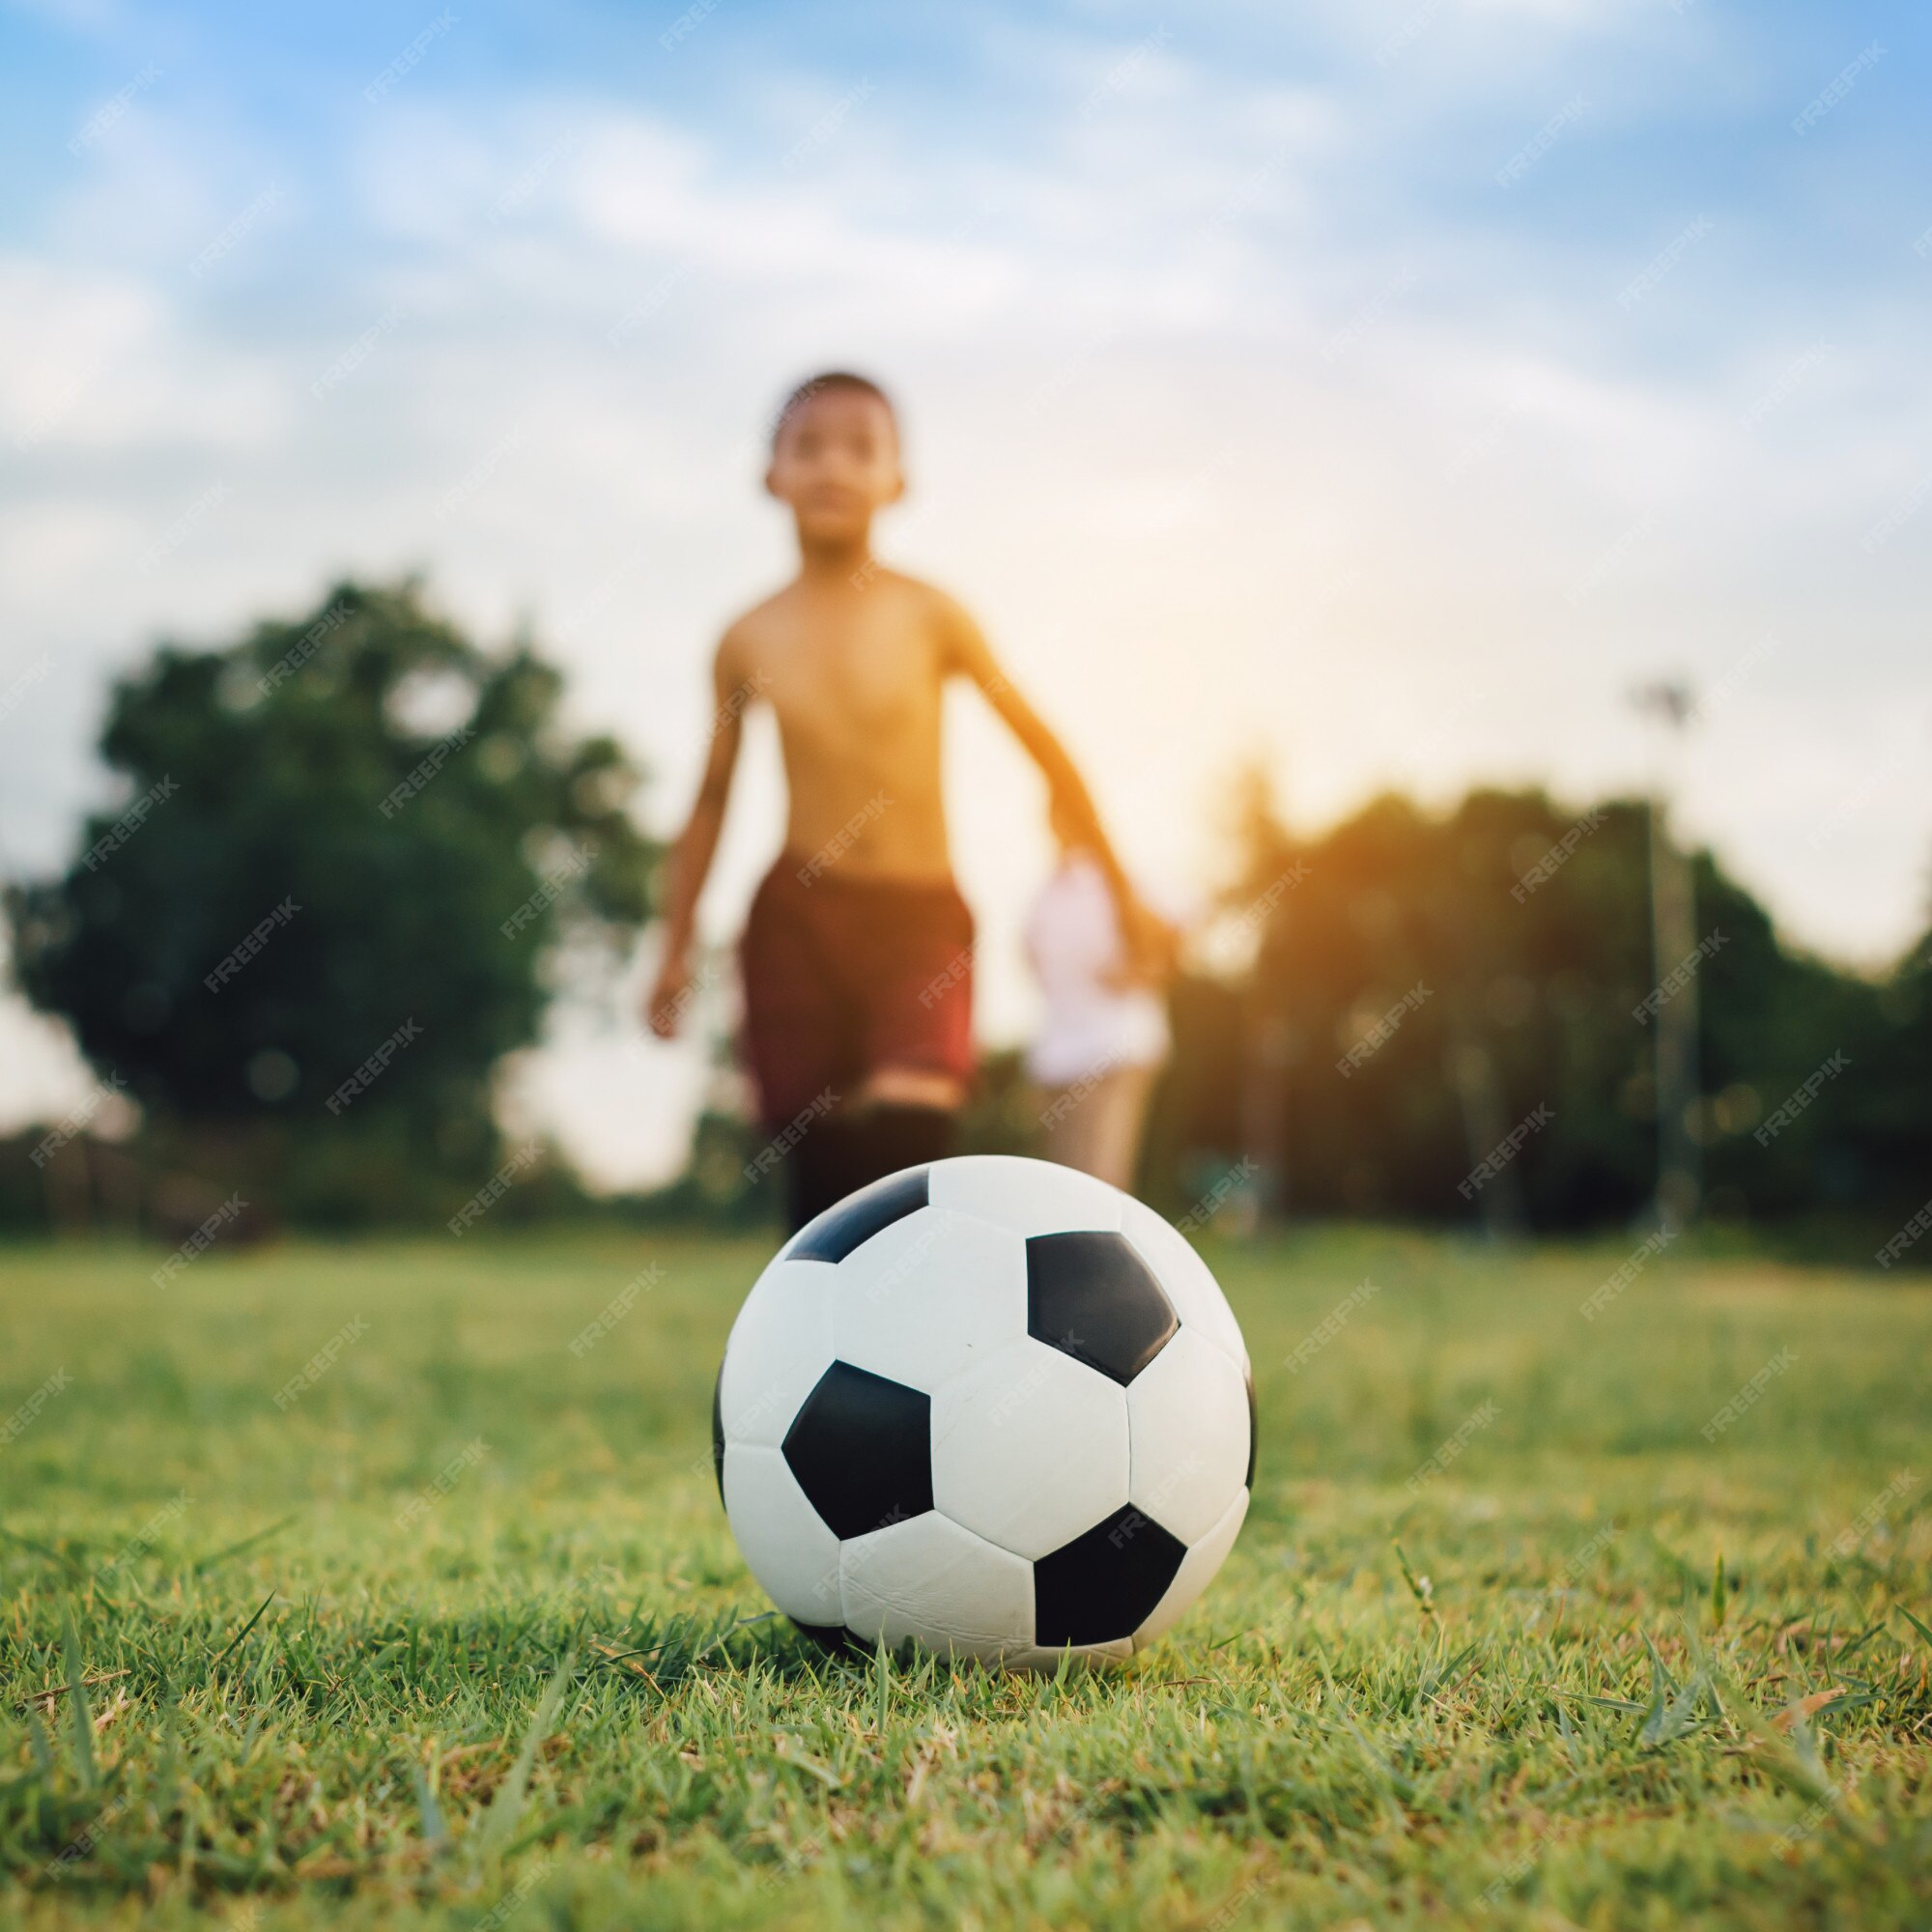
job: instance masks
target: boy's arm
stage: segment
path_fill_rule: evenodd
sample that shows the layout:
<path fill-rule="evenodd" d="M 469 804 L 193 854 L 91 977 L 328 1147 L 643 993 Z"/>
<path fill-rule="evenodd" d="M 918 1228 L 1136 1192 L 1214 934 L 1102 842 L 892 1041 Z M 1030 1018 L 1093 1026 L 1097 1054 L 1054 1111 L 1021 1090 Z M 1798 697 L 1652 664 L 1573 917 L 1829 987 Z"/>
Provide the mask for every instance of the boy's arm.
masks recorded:
<path fill-rule="evenodd" d="M 727 631 L 714 659 L 713 679 L 716 707 L 706 762 L 693 808 L 669 856 L 664 915 L 665 944 L 659 970 L 643 1004 L 651 1033 L 664 1039 L 675 1037 L 691 985 L 690 957 L 697 906 L 720 836 L 741 741 L 743 704 L 758 681 L 743 675 L 741 643 Z"/>
<path fill-rule="evenodd" d="M 1080 827 L 1108 882 L 1130 962 L 1141 976 L 1164 977 L 1171 963 L 1174 940 L 1172 929 L 1142 903 L 1125 874 L 1104 830 L 1088 787 L 1057 736 L 1004 674 L 977 622 L 953 599 L 940 598 L 947 651 L 946 670 L 970 678 L 1039 768 L 1055 799 Z"/>

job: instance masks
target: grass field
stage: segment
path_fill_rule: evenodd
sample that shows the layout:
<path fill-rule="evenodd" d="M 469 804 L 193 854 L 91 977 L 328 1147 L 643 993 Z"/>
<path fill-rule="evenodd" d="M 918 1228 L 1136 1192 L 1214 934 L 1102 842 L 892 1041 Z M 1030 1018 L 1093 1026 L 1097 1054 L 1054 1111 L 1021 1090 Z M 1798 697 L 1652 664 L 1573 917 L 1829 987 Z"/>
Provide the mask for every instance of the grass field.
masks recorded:
<path fill-rule="evenodd" d="M 1167 1642 L 1121 1675 L 1001 1680 L 917 1658 L 826 1662 L 765 1609 L 727 1535 L 709 1471 L 709 1380 L 762 1242 L 604 1236 L 488 1238 L 207 1256 L 156 1290 L 154 1255 L 98 1247 L 0 1252 L 0 1915 L 33 1924 L 567 1926 L 1282 1925 L 1932 1926 L 1932 1294 L 1924 1285 L 1669 1251 L 1586 1321 L 1578 1307 L 1627 1260 L 1628 1243 L 1503 1254 L 1405 1234 L 1337 1231 L 1213 1256 L 1251 1342 L 1263 1415 L 1257 1504 L 1224 1575 Z M 661 1271 L 607 1338 L 573 1355 L 582 1326 L 653 1264 Z M 1753 1380 L 1762 1393 L 1711 1441 L 1705 1425 Z"/>

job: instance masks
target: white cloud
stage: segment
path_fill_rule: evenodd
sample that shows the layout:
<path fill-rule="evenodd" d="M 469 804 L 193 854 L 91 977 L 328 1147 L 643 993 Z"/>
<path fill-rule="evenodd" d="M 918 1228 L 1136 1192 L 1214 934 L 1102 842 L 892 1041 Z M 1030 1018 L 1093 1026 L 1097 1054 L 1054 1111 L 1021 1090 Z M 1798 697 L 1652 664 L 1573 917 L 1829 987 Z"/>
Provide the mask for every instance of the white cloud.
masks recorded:
<path fill-rule="evenodd" d="M 126 27 L 129 17 L 125 7 L 116 0 L 7 0 L 8 10 L 42 17 L 69 32 L 103 38 Z"/>

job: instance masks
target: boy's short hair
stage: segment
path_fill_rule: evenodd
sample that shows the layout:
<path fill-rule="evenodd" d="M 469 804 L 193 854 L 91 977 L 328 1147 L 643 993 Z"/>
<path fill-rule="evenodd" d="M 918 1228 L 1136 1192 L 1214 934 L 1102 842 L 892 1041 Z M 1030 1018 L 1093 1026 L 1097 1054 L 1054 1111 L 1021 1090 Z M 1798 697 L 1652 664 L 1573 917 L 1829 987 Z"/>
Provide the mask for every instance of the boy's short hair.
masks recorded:
<path fill-rule="evenodd" d="M 798 410 L 819 393 L 840 390 L 867 395 L 877 400 L 884 408 L 897 429 L 896 411 L 890 397 L 879 384 L 867 377 L 849 371 L 835 370 L 817 374 L 802 383 L 786 397 L 773 420 L 770 442 L 775 451 L 784 427 Z"/>

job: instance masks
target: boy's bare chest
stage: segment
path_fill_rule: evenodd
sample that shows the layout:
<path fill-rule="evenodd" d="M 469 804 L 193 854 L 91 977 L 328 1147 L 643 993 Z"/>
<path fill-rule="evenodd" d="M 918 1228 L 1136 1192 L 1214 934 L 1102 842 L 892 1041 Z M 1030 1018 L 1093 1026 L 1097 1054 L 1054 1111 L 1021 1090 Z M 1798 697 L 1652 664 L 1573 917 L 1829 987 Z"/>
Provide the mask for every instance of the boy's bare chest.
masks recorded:
<path fill-rule="evenodd" d="M 937 652 L 930 640 L 914 630 L 857 622 L 838 631 L 797 631 L 767 655 L 765 693 L 783 729 L 822 740 L 914 732 L 937 721 L 941 683 Z"/>

